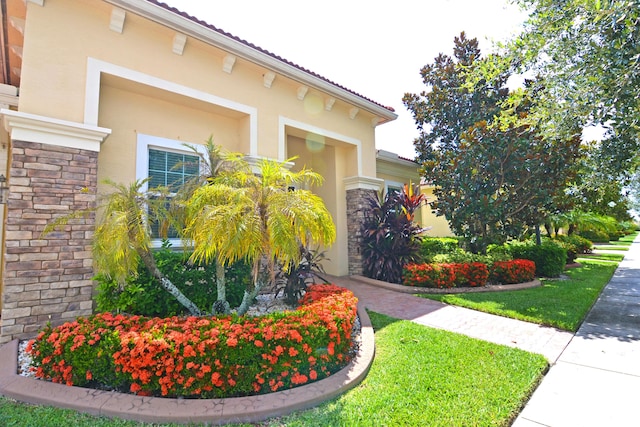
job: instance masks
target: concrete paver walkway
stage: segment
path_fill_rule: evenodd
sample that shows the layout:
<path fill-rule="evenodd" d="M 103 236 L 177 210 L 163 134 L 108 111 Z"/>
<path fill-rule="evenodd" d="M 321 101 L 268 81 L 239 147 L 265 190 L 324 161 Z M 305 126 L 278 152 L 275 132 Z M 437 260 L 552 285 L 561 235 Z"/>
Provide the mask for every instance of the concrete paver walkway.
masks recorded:
<path fill-rule="evenodd" d="M 353 291 L 363 305 L 370 310 L 397 318 L 408 320 L 427 326 L 459 333 L 475 338 L 495 343 L 519 348 L 527 351 L 544 355 L 553 364 L 558 358 L 573 336 L 571 333 L 552 328 L 454 306 L 378 287 L 348 277 L 335 277 L 332 281 Z"/>
<path fill-rule="evenodd" d="M 640 388 L 640 236 L 625 254 L 625 258 L 620 264 L 613 277 L 602 293 L 575 336 L 545 377 L 512 427 L 565 427 L 614 426 L 619 427 L 640 426 L 640 418 L 636 407 Z"/>

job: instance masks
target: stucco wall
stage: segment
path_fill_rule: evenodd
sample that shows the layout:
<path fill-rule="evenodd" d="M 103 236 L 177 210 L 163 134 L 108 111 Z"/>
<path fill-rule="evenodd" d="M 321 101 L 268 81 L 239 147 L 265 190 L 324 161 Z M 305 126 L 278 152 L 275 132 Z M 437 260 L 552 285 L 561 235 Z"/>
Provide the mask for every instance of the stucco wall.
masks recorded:
<path fill-rule="evenodd" d="M 238 57 L 230 73 L 223 70 L 223 60 L 228 53 L 189 36 L 183 51 L 177 54 L 172 51 L 175 31 L 127 11 L 122 32 L 112 31 L 109 26 L 113 6 L 98 0 L 46 0 L 43 7 L 29 1 L 23 55 L 23 68 L 19 110 L 26 113 L 104 127 L 112 130 L 112 134 L 102 145 L 99 156 L 98 179 L 108 178 L 125 184 L 136 178 L 136 135 L 140 133 L 198 144 L 213 134 L 215 142 L 230 150 L 282 160 L 293 154 L 309 153 L 310 167 L 325 175 L 325 184 L 316 190 L 324 199 L 336 222 L 338 240 L 330 252 L 331 264 L 326 267 L 331 274 L 348 274 L 346 194 L 343 179 L 355 176 L 376 177 L 374 114 L 364 109 L 353 115 L 353 106 L 339 98 L 332 104 L 326 101 L 333 96 L 310 87 L 303 99 L 299 98 L 300 83 L 277 73 L 270 87 L 266 87 L 264 77 L 270 70 Z M 324 139 L 327 147 L 321 154 L 289 141 L 305 140 L 308 136 Z M 224 27 L 225 23 L 212 23 Z"/>

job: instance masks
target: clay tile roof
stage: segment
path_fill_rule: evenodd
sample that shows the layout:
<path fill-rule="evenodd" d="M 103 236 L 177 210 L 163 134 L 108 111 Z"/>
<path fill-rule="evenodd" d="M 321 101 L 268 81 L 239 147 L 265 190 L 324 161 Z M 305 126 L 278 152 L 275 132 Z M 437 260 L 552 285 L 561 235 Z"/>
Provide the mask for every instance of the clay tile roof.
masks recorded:
<path fill-rule="evenodd" d="M 385 106 L 366 97 L 356 92 L 338 84 L 324 77 L 301 66 L 285 59 L 275 54 L 256 45 L 231 34 L 194 16 L 191 15 L 157 0 L 146 0 L 147 2 L 156 5 L 183 17 L 191 21 L 234 40 L 284 63 L 296 68 L 310 75 L 320 79 L 336 87 L 346 91 L 367 101 L 393 112 L 395 112 L 395 109 L 389 106 Z"/>

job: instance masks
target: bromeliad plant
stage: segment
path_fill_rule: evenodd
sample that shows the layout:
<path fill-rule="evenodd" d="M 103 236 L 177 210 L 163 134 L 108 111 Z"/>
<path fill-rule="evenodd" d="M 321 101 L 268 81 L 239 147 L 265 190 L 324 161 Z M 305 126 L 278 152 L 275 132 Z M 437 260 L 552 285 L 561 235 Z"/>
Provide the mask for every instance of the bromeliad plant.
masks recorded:
<path fill-rule="evenodd" d="M 357 300 L 351 291 L 332 285 L 311 285 L 302 302 L 302 306 L 296 311 L 253 317 L 226 316 L 214 318 L 200 317 L 151 318 L 104 313 L 78 319 L 55 328 L 49 326 L 30 342 L 27 351 L 32 354 L 37 377 L 68 385 L 115 389 L 139 394 L 170 397 L 219 398 L 267 393 L 293 387 L 324 378 L 343 367 L 349 360 Z"/>
<path fill-rule="evenodd" d="M 364 275 L 368 277 L 393 283 L 401 283 L 404 266 L 410 263 L 417 262 L 419 257 L 422 228 L 413 222 L 415 212 L 426 200 L 424 195 L 419 193 L 416 185 L 405 185 L 400 193 L 390 192 L 383 196 L 379 192 L 368 199 L 368 205 L 364 212 L 362 250 Z"/>

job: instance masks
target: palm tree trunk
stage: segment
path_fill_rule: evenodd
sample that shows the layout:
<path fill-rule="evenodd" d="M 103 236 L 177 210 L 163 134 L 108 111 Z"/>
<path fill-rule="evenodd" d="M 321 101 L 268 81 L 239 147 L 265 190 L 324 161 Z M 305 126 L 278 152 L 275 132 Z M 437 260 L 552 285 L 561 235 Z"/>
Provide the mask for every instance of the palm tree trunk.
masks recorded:
<path fill-rule="evenodd" d="M 226 298 L 226 285 L 225 270 L 224 266 L 220 260 L 216 258 L 216 278 L 217 296 L 217 300 L 213 305 L 217 308 L 211 312 L 214 313 L 219 313 L 226 314 L 230 313 L 230 306 Z"/>
<path fill-rule="evenodd" d="M 237 314 L 241 316 L 247 312 L 251 305 L 253 300 L 264 286 L 264 284 L 260 281 L 256 281 L 254 284 L 253 289 L 250 290 L 248 289 L 245 290 L 242 301 L 240 305 L 237 310 Z"/>
<path fill-rule="evenodd" d="M 142 250 L 139 254 L 143 262 L 152 276 L 159 280 L 162 287 L 174 297 L 175 297 L 177 301 L 187 309 L 192 316 L 201 316 L 205 314 L 174 285 L 158 268 L 151 252 Z"/>

